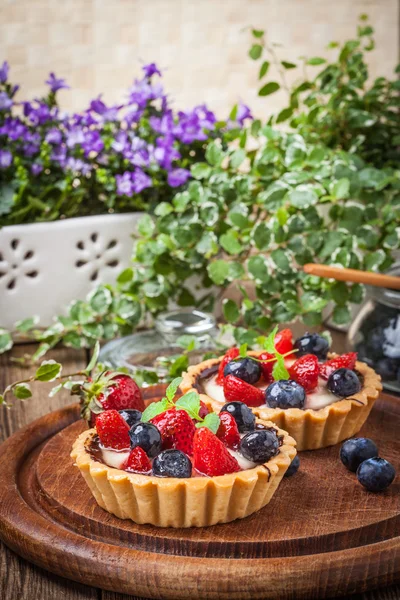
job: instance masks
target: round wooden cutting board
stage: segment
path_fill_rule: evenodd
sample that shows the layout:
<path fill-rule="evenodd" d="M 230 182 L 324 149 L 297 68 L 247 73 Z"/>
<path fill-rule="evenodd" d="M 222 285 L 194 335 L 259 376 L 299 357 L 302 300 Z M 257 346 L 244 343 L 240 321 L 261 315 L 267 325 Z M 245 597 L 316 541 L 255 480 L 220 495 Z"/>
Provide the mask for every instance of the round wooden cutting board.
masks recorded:
<path fill-rule="evenodd" d="M 0 451 L 0 538 L 18 554 L 40 566 L 62 576 L 93 586 L 146 598 L 181 599 L 316 599 L 349 594 L 400 581 L 400 476 L 384 494 L 368 494 L 338 460 L 339 446 L 301 454 L 301 468 L 296 475 L 283 481 L 269 505 L 251 517 L 228 524 L 199 529 L 161 529 L 118 519 L 99 508 L 69 455 L 72 443 L 85 426 L 79 418 L 78 406 L 74 405 L 47 415 L 21 430 L 3 444 Z M 400 471 L 400 399 L 382 394 L 361 433 L 376 440 L 383 455 Z M 148 399 L 157 399 L 162 390 L 157 386 L 146 392 Z"/>

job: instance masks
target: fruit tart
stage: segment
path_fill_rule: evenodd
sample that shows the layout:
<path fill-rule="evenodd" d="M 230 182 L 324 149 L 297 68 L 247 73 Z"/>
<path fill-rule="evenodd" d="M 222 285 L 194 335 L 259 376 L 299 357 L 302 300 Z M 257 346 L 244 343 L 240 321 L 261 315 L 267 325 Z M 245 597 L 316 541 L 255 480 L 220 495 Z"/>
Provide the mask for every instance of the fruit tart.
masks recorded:
<path fill-rule="evenodd" d="M 295 441 L 274 424 L 257 418 L 246 404 L 237 401 L 218 415 L 209 411 L 195 391 L 191 391 L 174 402 L 174 398 L 182 378 L 178 378 L 167 388 L 166 397 L 159 402 L 151 404 L 142 412 L 134 409 L 118 411 L 114 409 L 106 410 L 97 415 L 94 427 L 82 433 L 74 443 L 71 455 L 98 503 L 102 508 L 120 518 L 163 527 L 198 527 L 224 523 L 250 515 L 268 503 L 296 454 Z"/>
<path fill-rule="evenodd" d="M 245 346 L 230 349 L 223 357 L 207 360 L 189 368 L 180 387 L 184 393 L 194 389 L 199 392 L 201 400 L 210 406 L 215 412 L 224 411 L 229 403 L 239 401 L 249 406 L 258 418 L 272 422 L 289 433 L 296 441 L 298 451 L 316 449 L 333 445 L 356 434 L 365 422 L 382 388 L 379 375 L 364 363 L 357 361 L 357 354 L 353 352 L 339 356 L 328 352 L 330 344 L 327 338 L 315 333 L 307 333 L 294 341 L 289 328 L 278 333 L 276 328 L 264 341 L 265 350 L 248 352 Z"/>

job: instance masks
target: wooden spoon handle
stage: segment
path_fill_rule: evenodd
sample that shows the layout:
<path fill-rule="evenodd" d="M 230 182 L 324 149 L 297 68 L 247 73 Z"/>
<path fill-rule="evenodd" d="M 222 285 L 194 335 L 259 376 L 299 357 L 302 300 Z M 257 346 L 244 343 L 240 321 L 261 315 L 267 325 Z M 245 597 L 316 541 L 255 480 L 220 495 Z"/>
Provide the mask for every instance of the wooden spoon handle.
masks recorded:
<path fill-rule="evenodd" d="M 381 274 L 377 273 L 345 268 L 331 266 L 313 263 L 309 263 L 302 266 L 305 273 L 325 278 L 331 278 L 336 280 L 356 283 L 360 283 L 372 286 L 379 287 L 388 288 L 396 290 L 400 290 L 400 277 Z"/>

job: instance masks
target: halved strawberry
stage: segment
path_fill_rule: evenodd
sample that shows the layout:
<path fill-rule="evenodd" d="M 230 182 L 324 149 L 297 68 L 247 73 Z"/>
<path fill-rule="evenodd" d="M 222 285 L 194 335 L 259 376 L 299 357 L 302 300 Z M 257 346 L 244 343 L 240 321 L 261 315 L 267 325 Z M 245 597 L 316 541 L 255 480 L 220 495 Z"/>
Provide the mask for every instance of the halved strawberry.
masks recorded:
<path fill-rule="evenodd" d="M 200 406 L 199 415 L 202 419 L 210 412 L 206 404 L 202 401 L 200 401 Z"/>
<path fill-rule="evenodd" d="M 318 384 L 319 368 L 318 358 L 312 354 L 307 354 L 296 360 L 288 369 L 291 378 L 302 386 L 308 392 L 310 392 L 316 388 Z"/>
<path fill-rule="evenodd" d="M 196 429 L 195 425 L 188 413 L 184 410 L 179 410 L 172 408 L 154 417 L 150 422 L 157 427 L 161 435 L 164 449 L 174 448 L 182 451 L 189 456 L 193 454 L 193 440 Z"/>
<path fill-rule="evenodd" d="M 216 383 L 220 385 L 224 384 L 223 383 L 224 377 L 224 369 L 225 367 L 230 361 L 239 356 L 239 349 L 235 347 L 227 351 L 227 352 L 222 359 L 219 366 L 218 374 L 216 379 Z"/>
<path fill-rule="evenodd" d="M 200 473 L 209 476 L 217 476 L 240 471 L 241 469 L 237 461 L 229 452 L 221 440 L 206 427 L 197 428 L 194 438 L 193 453 L 193 467 Z"/>
<path fill-rule="evenodd" d="M 217 432 L 217 436 L 226 446 L 230 448 L 235 449 L 239 446 L 240 442 L 240 435 L 236 421 L 232 414 L 228 412 L 224 411 L 219 414 L 220 421 L 220 425 Z"/>
<path fill-rule="evenodd" d="M 275 345 L 275 349 L 281 354 L 285 354 L 293 350 L 293 340 L 292 333 L 290 329 L 284 329 L 277 333 L 274 341 Z"/>
<path fill-rule="evenodd" d="M 273 381 L 272 372 L 273 367 L 275 362 L 275 360 L 274 360 L 270 362 L 261 362 L 259 363 L 261 367 L 263 374 L 264 379 L 267 383 L 271 383 Z M 274 355 L 267 352 L 262 352 L 258 357 L 261 361 L 266 360 L 275 359 Z"/>
<path fill-rule="evenodd" d="M 96 429 L 102 445 L 107 448 L 111 448 L 117 450 L 125 449 L 130 447 L 129 427 L 127 423 L 117 411 L 112 409 L 105 411 L 97 416 L 96 423 Z"/>
<path fill-rule="evenodd" d="M 352 370 L 354 369 L 356 364 L 357 358 L 357 353 L 352 352 L 345 354 L 341 355 L 327 361 L 319 366 L 320 374 L 322 378 L 327 380 L 332 372 L 338 369 L 343 367 Z"/>
<path fill-rule="evenodd" d="M 151 472 L 152 466 L 150 461 L 145 451 L 141 447 L 137 446 L 131 450 L 128 458 L 124 464 L 122 468 L 123 470 L 134 473 L 143 473 L 148 474 Z"/>
<path fill-rule="evenodd" d="M 229 375 L 224 378 L 224 393 L 226 401 L 230 402 L 233 401 L 240 401 L 250 406 L 255 407 L 265 403 L 265 392 L 262 390 L 232 375 Z"/>

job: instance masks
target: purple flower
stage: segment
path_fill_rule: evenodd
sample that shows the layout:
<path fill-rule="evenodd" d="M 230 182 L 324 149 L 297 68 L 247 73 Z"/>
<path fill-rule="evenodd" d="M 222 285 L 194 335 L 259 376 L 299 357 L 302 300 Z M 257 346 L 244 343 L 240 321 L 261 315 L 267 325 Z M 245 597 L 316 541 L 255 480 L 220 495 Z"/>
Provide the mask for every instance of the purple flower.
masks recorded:
<path fill-rule="evenodd" d="M 104 148 L 104 144 L 101 138 L 100 133 L 96 130 L 90 130 L 85 133 L 84 138 L 84 142 L 82 143 L 82 147 L 84 151 L 86 157 L 92 152 L 97 154 L 101 152 Z"/>
<path fill-rule="evenodd" d="M 28 130 L 22 123 L 19 119 L 14 119 L 10 117 L 5 120 L 4 124 L 0 128 L 0 134 L 7 135 L 10 140 L 15 141 L 25 136 Z"/>
<path fill-rule="evenodd" d="M 3 169 L 7 168 L 11 165 L 12 161 L 12 153 L 7 150 L 0 150 L 0 168 Z"/>
<path fill-rule="evenodd" d="M 111 144 L 112 149 L 116 152 L 121 154 L 127 145 L 128 141 L 128 137 L 126 132 L 124 131 L 119 131 L 115 137 L 114 141 Z"/>
<path fill-rule="evenodd" d="M 36 105 L 29 102 L 24 102 L 23 105 L 24 116 L 28 117 L 33 125 L 41 125 L 55 117 L 57 113 L 53 114 L 51 110 L 47 104 L 43 102 L 38 101 Z"/>
<path fill-rule="evenodd" d="M 35 162 L 37 163 L 33 163 L 31 167 L 31 173 L 35 176 L 39 175 L 43 170 L 43 166 L 41 163 Z"/>
<path fill-rule="evenodd" d="M 85 136 L 83 128 L 79 126 L 77 126 L 70 129 L 70 130 L 67 134 L 67 138 L 66 142 L 68 147 L 71 148 L 79 144 L 82 144 L 85 140 Z"/>
<path fill-rule="evenodd" d="M 61 146 L 56 146 L 54 147 L 50 156 L 51 160 L 58 162 L 61 166 L 65 166 L 66 159 L 66 155 L 67 153 L 65 145 L 59 145 Z"/>
<path fill-rule="evenodd" d="M 212 130 L 216 121 L 216 118 L 213 112 L 209 110 L 205 104 L 194 107 L 193 111 L 199 120 L 200 126 L 206 129 Z"/>
<path fill-rule="evenodd" d="M 7 61 L 6 62 L 5 60 L 0 68 L 0 83 L 4 83 L 7 81 L 9 69 L 9 65 Z"/>
<path fill-rule="evenodd" d="M 86 163 L 82 160 L 77 158 L 71 157 L 69 157 L 66 162 L 66 168 L 67 168 L 74 172 L 79 172 L 85 175 L 89 173 L 91 169 L 90 165 Z"/>
<path fill-rule="evenodd" d="M 132 87 L 129 91 L 129 97 L 128 99 L 130 104 L 137 104 L 139 108 L 144 108 L 149 101 L 161 98 L 163 97 L 163 88 L 161 84 L 162 83 L 152 84 L 148 79 L 144 79 L 140 81 L 136 81 Z"/>
<path fill-rule="evenodd" d="M 133 190 L 135 193 L 139 193 L 143 190 L 149 187 L 152 187 L 152 182 L 151 178 L 140 169 L 136 169 L 132 176 L 133 186 Z"/>
<path fill-rule="evenodd" d="M 56 92 L 61 89 L 69 89 L 69 86 L 66 84 L 65 79 L 61 78 L 57 78 L 54 73 L 55 72 L 51 72 L 48 78 L 45 83 L 50 86 L 51 91 L 55 93 Z"/>
<path fill-rule="evenodd" d="M 141 68 L 144 72 L 146 77 L 150 78 L 155 74 L 161 76 L 161 72 L 160 71 L 157 67 L 155 63 L 152 63 L 145 65 Z"/>
<path fill-rule="evenodd" d="M 62 141 L 62 134 L 60 130 L 55 127 L 51 128 L 51 130 L 50 128 L 45 137 L 45 141 L 49 143 L 50 144 L 60 144 Z"/>
<path fill-rule="evenodd" d="M 90 110 L 100 115 L 104 121 L 112 121 L 116 119 L 119 111 L 119 107 L 107 107 L 105 103 L 101 99 L 100 95 L 98 98 L 91 101 L 90 106 Z"/>
<path fill-rule="evenodd" d="M 178 168 L 169 172 L 167 177 L 168 183 L 171 187 L 178 187 L 183 184 L 189 179 L 191 175 L 189 170 L 182 168 Z"/>
<path fill-rule="evenodd" d="M 0 110 L 7 110 L 11 107 L 13 103 L 6 92 L 0 92 Z"/>
<path fill-rule="evenodd" d="M 121 175 L 116 175 L 117 193 L 118 195 L 132 197 L 134 192 L 134 188 L 132 178 L 132 173 L 126 171 Z"/>
<path fill-rule="evenodd" d="M 253 119 L 250 108 L 248 106 L 241 102 L 239 102 L 237 109 L 236 117 L 236 121 L 241 125 L 239 126 L 243 126 L 245 120 L 248 119 Z"/>
<path fill-rule="evenodd" d="M 185 144 L 190 144 L 196 141 L 203 141 L 207 139 L 207 136 L 204 131 L 199 118 L 195 112 L 179 112 L 179 122 L 174 129 L 174 133 L 179 140 Z"/>
<path fill-rule="evenodd" d="M 166 114 L 159 118 L 160 117 L 150 116 L 149 121 L 150 125 L 155 132 L 166 135 L 167 134 L 171 134 L 173 130 L 174 126 L 174 121 L 172 111 L 168 110 Z"/>
<path fill-rule="evenodd" d="M 140 119 L 143 113 L 143 108 L 136 108 L 126 113 L 125 118 L 125 120 L 126 124 L 130 127 L 133 123 L 137 123 Z"/>
<path fill-rule="evenodd" d="M 181 156 L 177 149 L 173 145 L 173 138 L 169 137 L 164 138 L 158 138 L 156 141 L 156 147 L 154 151 L 154 157 L 155 159 L 161 167 L 167 170 L 171 170 L 172 163 L 174 160 L 178 160 Z"/>

